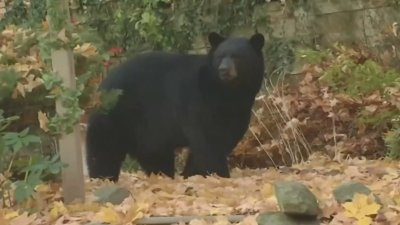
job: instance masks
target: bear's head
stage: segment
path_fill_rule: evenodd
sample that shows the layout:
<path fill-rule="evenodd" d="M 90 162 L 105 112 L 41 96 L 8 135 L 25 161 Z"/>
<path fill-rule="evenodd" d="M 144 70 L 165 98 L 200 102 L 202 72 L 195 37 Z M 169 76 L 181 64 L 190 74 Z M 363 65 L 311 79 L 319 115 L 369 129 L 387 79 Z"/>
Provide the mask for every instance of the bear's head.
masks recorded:
<path fill-rule="evenodd" d="M 211 48 L 209 53 L 212 66 L 218 75 L 219 80 L 223 83 L 228 84 L 238 83 L 243 84 L 253 84 L 257 85 L 261 83 L 264 72 L 264 61 L 262 51 L 264 44 L 264 35 L 257 33 L 249 38 L 236 37 L 228 38 L 222 36 L 214 32 L 209 34 L 208 38 Z"/>

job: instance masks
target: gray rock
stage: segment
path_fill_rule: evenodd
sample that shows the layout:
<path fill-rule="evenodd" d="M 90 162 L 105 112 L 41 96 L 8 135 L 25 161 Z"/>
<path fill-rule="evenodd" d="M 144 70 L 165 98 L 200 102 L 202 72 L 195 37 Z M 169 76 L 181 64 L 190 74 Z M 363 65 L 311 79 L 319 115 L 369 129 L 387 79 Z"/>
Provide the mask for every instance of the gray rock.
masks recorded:
<path fill-rule="evenodd" d="M 276 197 L 281 211 L 287 214 L 309 216 L 316 217 L 320 211 L 318 203 L 316 198 L 314 194 L 304 185 L 298 182 L 292 181 L 279 181 L 274 184 L 275 188 Z"/>
<path fill-rule="evenodd" d="M 368 187 L 361 183 L 353 181 L 349 181 L 349 182 L 344 183 L 335 188 L 334 192 L 333 193 L 335 198 L 337 202 L 342 203 L 352 200 L 355 193 L 357 193 L 369 195 L 371 191 Z M 377 203 L 381 204 L 380 199 L 375 195 L 374 194 L 375 200 Z"/>
<path fill-rule="evenodd" d="M 112 186 L 108 186 L 102 187 L 98 189 L 94 192 L 94 194 L 98 199 L 97 201 L 101 203 L 104 203 L 109 202 L 113 204 L 118 204 L 122 203 L 122 201 L 130 195 L 130 192 L 127 190 L 126 189 L 111 185 Z"/>

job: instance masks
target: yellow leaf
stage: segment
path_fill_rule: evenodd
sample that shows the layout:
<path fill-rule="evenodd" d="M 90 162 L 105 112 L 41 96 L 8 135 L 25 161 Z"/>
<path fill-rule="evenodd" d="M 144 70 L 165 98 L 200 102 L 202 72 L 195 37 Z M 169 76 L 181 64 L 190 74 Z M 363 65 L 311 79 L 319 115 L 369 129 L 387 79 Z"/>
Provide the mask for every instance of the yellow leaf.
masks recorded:
<path fill-rule="evenodd" d="M 370 200 L 368 196 L 364 194 L 360 194 L 356 193 L 353 198 L 353 202 L 356 202 L 358 205 L 360 209 L 360 212 L 364 215 L 372 215 L 377 214 L 377 213 L 381 206 L 378 204 Z"/>
<path fill-rule="evenodd" d="M 20 215 L 19 214 L 19 213 L 15 211 L 10 211 L 12 212 L 9 212 L 4 215 L 4 219 L 9 220 L 14 218 Z"/>
<path fill-rule="evenodd" d="M 363 194 L 355 193 L 357 194 L 354 194 L 352 202 L 347 202 L 343 204 L 343 207 L 347 210 L 344 212 L 346 216 L 354 218 L 357 220 L 357 224 L 364 225 L 369 225 L 372 220 L 367 216 L 371 215 L 378 214 L 377 213 L 381 206 L 375 202 L 371 201 L 367 195 Z"/>
<path fill-rule="evenodd" d="M 35 187 L 35 191 L 41 193 L 49 192 L 51 190 L 49 186 L 50 185 L 40 184 Z M 42 113 L 40 110 L 39 113 Z"/>
<path fill-rule="evenodd" d="M 357 225 L 371 225 L 372 223 L 372 219 L 369 217 L 365 217 L 367 216 L 363 217 L 357 220 Z"/>
<path fill-rule="evenodd" d="M 98 213 L 96 213 L 96 218 L 101 221 L 107 223 L 109 223 L 115 225 L 120 223 L 120 217 L 111 204 L 108 203 L 106 207 L 102 207 Z"/>
<path fill-rule="evenodd" d="M 66 207 L 65 207 L 63 203 L 58 201 L 59 202 L 54 202 L 54 206 L 53 207 L 50 211 L 50 216 L 52 219 L 56 219 L 62 215 L 65 215 L 68 211 Z"/>
<path fill-rule="evenodd" d="M 144 213 L 140 211 L 136 210 L 129 210 L 126 215 L 124 219 L 124 222 L 127 223 L 133 223 L 135 221 L 144 217 Z M 134 208 L 133 206 L 132 208 Z"/>
<path fill-rule="evenodd" d="M 41 130 L 42 129 L 46 132 L 50 131 L 49 130 L 47 124 L 48 126 L 49 120 L 46 115 L 46 114 L 41 111 L 39 111 L 38 114 L 38 119 Z"/>
<path fill-rule="evenodd" d="M 28 72 L 31 68 L 32 67 L 28 64 L 25 64 L 17 63 L 14 65 L 14 69 L 19 72 Z"/>
<path fill-rule="evenodd" d="M 270 183 L 265 183 L 267 184 L 264 184 L 261 190 L 260 190 L 263 197 L 267 198 L 271 197 L 275 195 L 274 190 L 273 184 L 272 186 Z"/>
<path fill-rule="evenodd" d="M 346 216 L 356 218 L 358 215 L 358 210 L 354 205 L 352 202 L 347 202 L 343 204 L 343 208 L 344 207 L 346 211 L 344 212 Z"/>
<path fill-rule="evenodd" d="M 147 209 L 148 207 L 148 205 L 146 204 L 142 204 L 138 203 L 140 204 L 134 204 L 134 206 L 131 206 L 126 213 L 124 220 L 124 223 L 131 223 L 135 221 L 144 217 L 144 215 L 143 211 Z"/>
<path fill-rule="evenodd" d="M 379 204 L 375 203 L 370 203 L 372 204 L 369 204 L 361 208 L 361 213 L 364 215 L 373 215 L 377 214 L 377 213 L 381 206 Z"/>
<path fill-rule="evenodd" d="M 74 52 L 77 53 L 78 53 L 86 57 L 88 57 L 93 56 L 97 54 L 97 50 L 95 46 L 90 43 L 85 43 L 81 46 L 82 45 L 78 45 L 74 48 Z"/>

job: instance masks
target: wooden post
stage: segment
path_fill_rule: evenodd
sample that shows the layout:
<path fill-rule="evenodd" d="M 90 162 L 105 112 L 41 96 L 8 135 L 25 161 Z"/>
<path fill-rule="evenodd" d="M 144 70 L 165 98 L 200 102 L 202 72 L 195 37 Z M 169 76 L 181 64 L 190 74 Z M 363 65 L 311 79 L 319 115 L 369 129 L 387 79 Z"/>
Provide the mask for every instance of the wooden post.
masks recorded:
<path fill-rule="evenodd" d="M 61 161 L 68 166 L 62 170 L 62 183 L 64 200 L 67 204 L 73 201 L 83 202 L 85 196 L 82 158 L 80 142 L 80 135 L 79 124 L 76 124 L 72 132 L 68 134 L 62 134 L 59 139 L 59 146 Z M 59 75 L 63 82 L 63 85 L 67 88 L 75 89 L 76 87 L 73 52 L 69 49 L 62 49 L 52 50 L 52 69 Z M 49 17 L 50 27 L 54 29 L 53 32 L 56 33 L 60 31 L 63 27 L 56 27 L 58 24 L 51 27 L 51 21 L 60 21 L 60 16 L 65 19 L 65 23 L 61 25 L 66 27 L 69 22 L 69 18 L 68 0 L 48 0 L 48 7 Z M 63 107 L 60 101 L 56 101 L 56 112 L 60 115 L 64 114 L 68 109 Z M 53 18 L 50 16 L 58 16 L 59 18 Z M 57 6 L 57 9 L 51 8 Z"/>

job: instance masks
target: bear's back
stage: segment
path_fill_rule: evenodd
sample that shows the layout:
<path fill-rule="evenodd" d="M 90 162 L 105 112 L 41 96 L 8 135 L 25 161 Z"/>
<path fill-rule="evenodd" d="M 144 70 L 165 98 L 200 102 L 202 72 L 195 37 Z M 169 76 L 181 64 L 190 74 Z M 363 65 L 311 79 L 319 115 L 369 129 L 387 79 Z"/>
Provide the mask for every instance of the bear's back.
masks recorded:
<path fill-rule="evenodd" d="M 101 88 L 110 89 L 119 88 L 123 90 L 127 90 L 135 88 L 145 87 L 150 89 L 162 87 L 159 85 L 165 85 L 169 83 L 177 83 L 181 82 L 181 79 L 192 79 L 201 68 L 207 64 L 207 55 L 195 55 L 164 52 L 150 52 L 145 53 L 139 54 L 129 59 L 117 66 L 116 68 L 112 69 L 106 78 L 101 84 Z"/>

